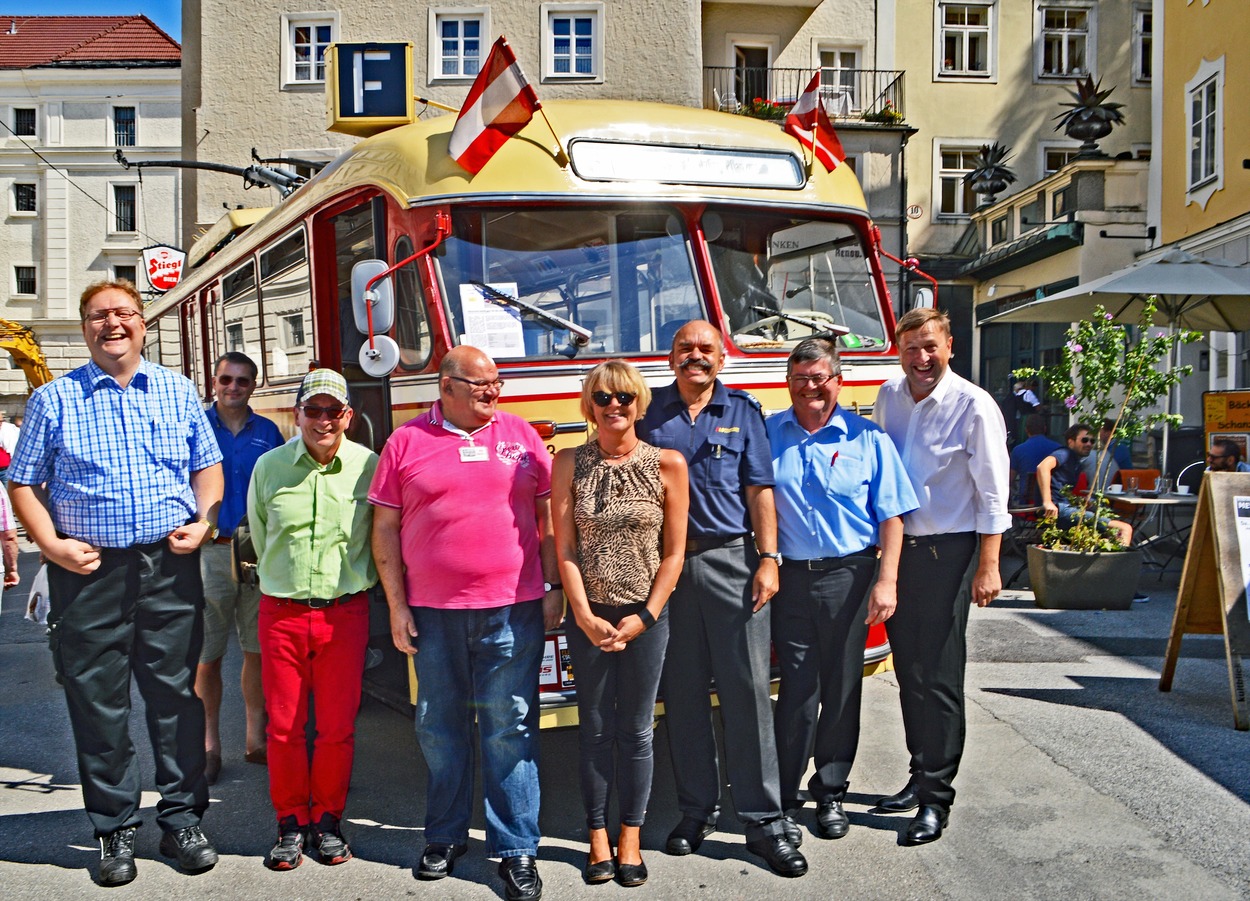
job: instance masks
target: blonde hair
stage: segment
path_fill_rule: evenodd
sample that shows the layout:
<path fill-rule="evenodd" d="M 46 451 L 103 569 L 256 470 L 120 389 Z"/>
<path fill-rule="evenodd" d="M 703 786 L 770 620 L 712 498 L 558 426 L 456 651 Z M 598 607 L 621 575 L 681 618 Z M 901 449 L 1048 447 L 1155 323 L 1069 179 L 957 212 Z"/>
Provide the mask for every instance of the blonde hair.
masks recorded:
<path fill-rule="evenodd" d="M 651 400 L 651 392 L 638 369 L 625 361 L 617 360 L 610 360 L 596 366 L 585 378 L 581 394 L 581 412 L 588 422 L 594 422 L 592 395 L 597 391 L 620 392 L 627 392 L 635 395 L 635 405 L 637 417 L 641 419 L 645 414 Z"/>
<path fill-rule="evenodd" d="M 144 310 L 143 300 L 136 286 L 128 280 L 122 279 L 115 279 L 96 282 L 88 286 L 82 293 L 80 297 L 80 320 L 85 322 L 87 305 L 93 297 L 104 290 L 113 289 L 124 292 L 131 297 L 140 313 Z"/>
<path fill-rule="evenodd" d="M 896 343 L 901 343 L 902 337 L 905 333 L 919 329 L 931 322 L 935 323 L 947 338 L 951 336 L 950 319 L 946 312 L 931 308 L 917 308 L 906 313 L 897 322 L 895 333 Z"/>

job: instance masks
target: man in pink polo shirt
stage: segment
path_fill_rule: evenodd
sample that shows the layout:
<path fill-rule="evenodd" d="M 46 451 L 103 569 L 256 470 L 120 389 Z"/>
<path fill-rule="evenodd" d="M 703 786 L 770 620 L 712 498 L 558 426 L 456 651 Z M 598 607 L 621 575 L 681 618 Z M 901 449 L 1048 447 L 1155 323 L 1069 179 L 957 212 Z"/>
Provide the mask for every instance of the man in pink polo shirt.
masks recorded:
<path fill-rule="evenodd" d="M 368 498 L 376 507 L 371 546 L 388 601 L 393 641 L 400 651 L 414 656 L 419 686 L 415 730 L 429 770 L 425 824 L 426 847 L 416 871 L 417 878 L 431 880 L 451 875 L 457 857 L 466 853 L 475 767 L 473 725 L 476 717 L 482 749 L 488 856 L 499 856 L 507 901 L 538 901 L 543 888 L 536 867 L 539 810 L 538 753 L 538 677 L 546 630 L 558 626 L 563 605 L 550 520 L 550 454 L 532 427 L 520 417 L 495 410 L 503 383 L 492 360 L 476 348 L 461 346 L 450 351 L 439 366 L 439 401 L 428 411 L 394 432 L 384 449 Z"/>

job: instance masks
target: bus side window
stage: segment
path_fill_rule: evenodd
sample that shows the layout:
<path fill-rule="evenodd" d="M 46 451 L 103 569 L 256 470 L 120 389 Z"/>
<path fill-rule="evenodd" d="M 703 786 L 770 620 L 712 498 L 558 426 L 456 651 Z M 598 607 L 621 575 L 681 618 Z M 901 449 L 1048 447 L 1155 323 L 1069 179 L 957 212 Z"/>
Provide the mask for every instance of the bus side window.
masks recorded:
<path fill-rule="evenodd" d="M 397 326 L 396 335 L 400 350 L 400 365 L 405 369 L 418 371 L 424 369 L 430 359 L 432 344 L 424 297 L 419 276 L 419 261 L 415 261 L 395 273 Z M 410 237 L 402 236 L 396 242 L 394 260 L 404 260 L 415 251 Z"/>
<path fill-rule="evenodd" d="M 377 220 L 381 217 L 375 213 L 374 201 L 369 201 L 332 217 L 334 240 L 338 305 L 339 311 L 340 351 L 343 368 L 357 367 L 360 348 L 367 339 L 356 330 L 351 305 L 351 271 L 356 262 L 366 259 L 383 257 L 386 245 L 379 247 L 374 235 L 378 233 Z"/>
<path fill-rule="evenodd" d="M 184 320 L 186 327 L 186 341 L 187 355 L 183 371 L 195 384 L 200 397 L 207 397 L 207 387 L 205 380 L 203 335 L 201 317 L 201 308 L 198 300 L 193 299 L 183 308 Z"/>
<path fill-rule="evenodd" d="M 259 300 L 255 277 L 254 263 L 249 260 L 227 275 L 222 282 L 222 305 L 225 334 L 225 350 L 246 353 L 259 367 L 258 383 L 263 383 L 267 377 L 260 329 Z"/>
<path fill-rule="evenodd" d="M 281 240 L 271 249 L 260 255 L 260 292 L 263 305 L 266 359 L 270 382 L 299 379 L 307 372 L 314 355 L 313 313 L 309 267 L 303 231 L 301 227 Z"/>

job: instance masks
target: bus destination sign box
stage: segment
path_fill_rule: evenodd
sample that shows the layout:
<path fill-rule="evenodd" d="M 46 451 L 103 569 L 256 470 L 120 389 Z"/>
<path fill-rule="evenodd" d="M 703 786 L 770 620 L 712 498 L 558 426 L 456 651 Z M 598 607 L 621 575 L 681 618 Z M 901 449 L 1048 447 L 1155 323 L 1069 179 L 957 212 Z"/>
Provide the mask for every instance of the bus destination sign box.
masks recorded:
<path fill-rule="evenodd" d="M 412 44 L 405 42 L 334 43 L 326 51 L 327 73 L 327 131 L 367 137 L 398 126 L 415 122 L 415 104 L 412 86 Z"/>

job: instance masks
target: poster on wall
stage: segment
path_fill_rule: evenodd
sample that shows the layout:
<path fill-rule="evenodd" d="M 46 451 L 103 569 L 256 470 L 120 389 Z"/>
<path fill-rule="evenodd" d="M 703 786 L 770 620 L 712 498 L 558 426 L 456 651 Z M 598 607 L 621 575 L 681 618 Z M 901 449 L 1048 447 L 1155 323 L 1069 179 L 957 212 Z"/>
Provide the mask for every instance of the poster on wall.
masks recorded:
<path fill-rule="evenodd" d="M 1241 461 L 1250 460 L 1250 390 L 1207 391 L 1203 395 L 1204 423 L 1204 450 L 1210 452 L 1215 441 L 1228 441 L 1238 447 Z"/>

